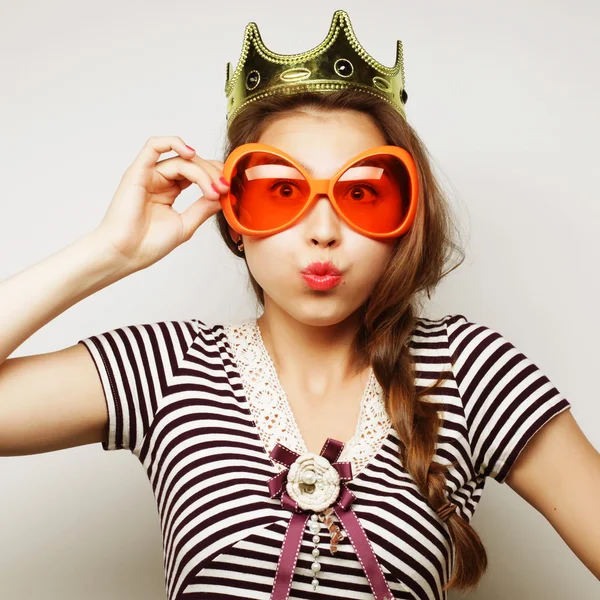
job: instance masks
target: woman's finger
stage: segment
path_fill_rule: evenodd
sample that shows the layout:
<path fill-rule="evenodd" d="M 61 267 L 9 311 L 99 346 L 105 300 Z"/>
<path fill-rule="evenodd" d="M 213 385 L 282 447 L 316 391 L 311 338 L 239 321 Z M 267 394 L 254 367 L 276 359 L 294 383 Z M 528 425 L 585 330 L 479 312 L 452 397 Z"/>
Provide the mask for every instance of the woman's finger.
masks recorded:
<path fill-rule="evenodd" d="M 195 151 L 189 148 L 179 136 L 151 136 L 147 141 L 132 164 L 134 168 L 148 169 L 153 167 L 158 161 L 162 153 L 174 151 L 184 158 L 188 159 L 195 155 Z"/>
<path fill-rule="evenodd" d="M 220 202 L 213 200 L 207 203 L 205 198 L 199 198 L 179 215 L 182 223 L 184 239 L 189 240 L 195 232 L 207 219 L 221 210 L 221 206 Z"/>
<path fill-rule="evenodd" d="M 222 172 L 224 168 L 224 164 L 222 161 L 216 160 L 207 160 L 207 161 L 216 167 Z"/>
<path fill-rule="evenodd" d="M 210 175 L 204 169 L 194 162 L 177 157 L 156 163 L 155 170 L 164 178 L 172 181 L 186 179 L 198 185 L 206 197 L 213 199 L 217 199 L 228 189 L 217 179 L 212 179 Z"/>
<path fill-rule="evenodd" d="M 223 175 L 223 169 L 224 165 L 220 161 L 205 159 L 195 154 L 190 160 L 200 166 L 210 175 L 213 182 L 218 185 L 218 187 L 224 191 L 229 187 L 220 180 Z"/>

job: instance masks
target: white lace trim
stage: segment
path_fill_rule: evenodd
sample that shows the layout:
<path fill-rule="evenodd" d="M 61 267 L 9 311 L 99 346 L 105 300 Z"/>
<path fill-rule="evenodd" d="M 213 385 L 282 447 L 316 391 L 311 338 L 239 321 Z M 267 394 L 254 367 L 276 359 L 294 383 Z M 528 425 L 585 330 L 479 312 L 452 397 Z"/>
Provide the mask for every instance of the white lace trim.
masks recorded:
<path fill-rule="evenodd" d="M 264 445 L 269 454 L 278 442 L 301 454 L 308 452 L 275 369 L 273 362 L 263 342 L 257 320 L 253 318 L 237 324 L 224 324 L 224 330 L 233 351 L 250 410 Z M 391 427 L 391 421 L 384 406 L 382 389 L 371 368 L 368 381 L 361 399 L 359 418 L 354 436 L 346 442 L 339 461 L 351 461 L 353 476 L 357 476 L 380 449 Z M 283 470 L 283 465 L 276 463 L 277 470 Z"/>

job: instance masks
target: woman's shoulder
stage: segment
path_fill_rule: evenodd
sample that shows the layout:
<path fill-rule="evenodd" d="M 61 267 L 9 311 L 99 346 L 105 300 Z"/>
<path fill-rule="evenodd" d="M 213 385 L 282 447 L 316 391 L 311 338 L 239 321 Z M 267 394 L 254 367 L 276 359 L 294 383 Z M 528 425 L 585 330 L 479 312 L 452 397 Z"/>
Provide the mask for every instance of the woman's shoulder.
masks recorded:
<path fill-rule="evenodd" d="M 418 344 L 426 341 L 442 343 L 442 341 L 447 344 L 449 332 L 461 324 L 473 323 L 464 315 L 457 313 L 449 313 L 439 317 L 420 315 L 416 317 L 411 335 L 412 342 Z"/>
<path fill-rule="evenodd" d="M 461 313 L 449 313 L 442 316 L 436 317 L 420 315 L 416 318 L 411 337 L 417 342 L 427 340 L 441 342 L 443 341 L 447 348 L 452 344 L 450 343 L 458 337 L 456 336 L 464 337 L 479 331 L 493 332 L 493 330 Z"/>

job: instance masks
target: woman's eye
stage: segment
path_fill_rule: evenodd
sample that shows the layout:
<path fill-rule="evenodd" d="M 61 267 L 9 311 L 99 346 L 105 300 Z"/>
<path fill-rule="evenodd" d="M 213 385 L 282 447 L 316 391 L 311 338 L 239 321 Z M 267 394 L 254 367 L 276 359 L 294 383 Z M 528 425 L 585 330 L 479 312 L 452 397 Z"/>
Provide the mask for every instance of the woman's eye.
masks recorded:
<path fill-rule="evenodd" d="M 291 197 L 298 188 L 292 182 L 286 181 L 277 181 L 270 186 L 269 190 L 279 192 L 280 195 L 284 197 Z"/>
<path fill-rule="evenodd" d="M 352 200 L 359 201 L 371 201 L 378 197 L 378 194 L 375 188 L 367 184 L 360 184 L 358 185 L 354 185 L 347 190 L 347 192 Z"/>

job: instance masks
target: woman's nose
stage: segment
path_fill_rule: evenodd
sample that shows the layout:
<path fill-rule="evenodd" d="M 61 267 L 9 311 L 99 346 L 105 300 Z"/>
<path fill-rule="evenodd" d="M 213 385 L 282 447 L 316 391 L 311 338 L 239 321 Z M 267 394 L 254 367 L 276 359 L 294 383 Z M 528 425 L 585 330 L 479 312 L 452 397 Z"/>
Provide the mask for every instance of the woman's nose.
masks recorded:
<path fill-rule="evenodd" d="M 307 239 L 325 245 L 330 245 L 334 242 L 339 241 L 341 233 L 341 221 L 331 202 L 326 194 L 321 194 L 305 216 L 303 220 L 304 229 Z"/>

